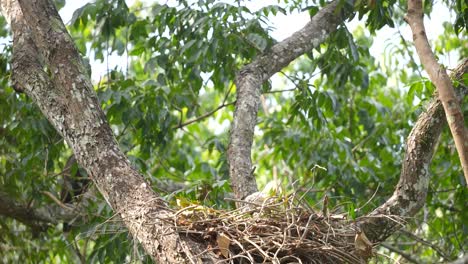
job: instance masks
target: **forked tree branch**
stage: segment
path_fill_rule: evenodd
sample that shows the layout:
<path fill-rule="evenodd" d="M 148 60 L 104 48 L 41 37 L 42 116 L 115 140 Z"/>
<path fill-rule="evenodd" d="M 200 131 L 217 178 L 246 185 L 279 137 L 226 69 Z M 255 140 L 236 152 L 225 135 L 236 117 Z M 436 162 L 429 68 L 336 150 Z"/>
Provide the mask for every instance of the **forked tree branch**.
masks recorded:
<path fill-rule="evenodd" d="M 430 179 L 429 166 L 435 149 L 436 143 L 446 122 L 442 104 L 439 99 L 435 98 L 429 104 L 427 110 L 420 115 L 410 134 L 407 138 L 405 156 L 403 162 L 399 181 L 393 194 L 386 202 L 366 216 L 359 218 L 357 222 L 361 227 L 369 239 L 374 243 L 378 243 L 383 241 L 406 223 L 407 218 L 415 215 L 425 203 Z M 460 81 L 463 75 L 468 73 L 468 59 L 464 59 L 453 73 L 453 79 Z M 460 89 L 460 96 L 463 98 L 468 93 L 468 89 Z"/>
<path fill-rule="evenodd" d="M 408 10 L 405 19 L 410 26 L 412 31 L 415 47 L 421 61 L 431 80 L 435 85 L 444 109 L 446 118 L 455 143 L 456 148 L 460 159 L 463 172 L 467 183 L 468 183 L 468 132 L 465 127 L 463 114 L 450 79 L 444 67 L 438 63 L 431 49 L 426 33 L 423 20 L 424 16 L 422 4 L 422 0 L 408 0 Z"/>

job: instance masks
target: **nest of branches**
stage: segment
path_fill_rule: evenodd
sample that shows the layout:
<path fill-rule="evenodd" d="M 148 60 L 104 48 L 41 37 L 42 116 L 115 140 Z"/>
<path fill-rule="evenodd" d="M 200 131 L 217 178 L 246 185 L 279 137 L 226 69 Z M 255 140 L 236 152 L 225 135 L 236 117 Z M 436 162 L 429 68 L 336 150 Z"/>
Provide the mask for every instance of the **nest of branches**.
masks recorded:
<path fill-rule="evenodd" d="M 177 230 L 182 235 L 186 235 L 197 241 L 207 245 L 207 250 L 210 250 L 223 257 L 225 263 L 362 263 L 372 255 L 372 245 L 351 221 L 347 219 L 345 214 L 338 215 L 328 214 L 326 206 L 319 212 L 293 196 L 283 197 L 272 197 L 253 202 L 249 202 L 239 209 L 232 211 L 223 211 L 197 205 L 188 206 L 179 210 L 174 219 Z"/>

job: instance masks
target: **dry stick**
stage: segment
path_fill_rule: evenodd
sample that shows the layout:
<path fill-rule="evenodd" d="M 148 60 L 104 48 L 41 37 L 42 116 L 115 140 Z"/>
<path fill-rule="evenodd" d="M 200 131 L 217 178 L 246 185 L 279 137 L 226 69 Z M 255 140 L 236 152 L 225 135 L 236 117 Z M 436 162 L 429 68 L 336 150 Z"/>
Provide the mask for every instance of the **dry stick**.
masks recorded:
<path fill-rule="evenodd" d="M 467 131 L 464 125 L 464 120 L 461 108 L 449 77 L 446 72 L 445 68 L 438 63 L 432 51 L 426 35 L 423 19 L 424 15 L 422 5 L 422 0 L 408 0 L 408 11 L 405 17 L 405 21 L 409 24 L 413 33 L 413 38 L 418 55 L 431 80 L 435 85 L 444 109 L 448 125 L 449 125 L 462 166 L 466 182 L 468 182 L 468 138 Z"/>
<path fill-rule="evenodd" d="M 257 244 L 251 240 L 246 236 L 244 236 L 243 239 L 255 247 L 264 258 L 265 260 L 269 260 L 270 258 L 268 254 L 269 253 L 267 253 Z"/>
<path fill-rule="evenodd" d="M 242 252 L 237 255 L 231 258 L 235 258 L 237 256 L 246 257 L 253 263 L 254 263 L 254 259 L 250 253 L 250 250 L 245 250 L 242 244 L 243 243 L 241 243 L 237 240 L 236 239 L 232 239 L 233 242 L 239 246 L 242 251 Z M 246 252 L 247 256 L 243 255 L 244 252 L 245 254 Z"/>
<path fill-rule="evenodd" d="M 276 251 L 274 255 L 274 259 L 277 259 L 278 257 L 279 252 L 282 250 L 286 242 L 287 238 L 286 230 L 283 231 L 283 236 L 281 245 L 279 245 L 277 250 Z"/>

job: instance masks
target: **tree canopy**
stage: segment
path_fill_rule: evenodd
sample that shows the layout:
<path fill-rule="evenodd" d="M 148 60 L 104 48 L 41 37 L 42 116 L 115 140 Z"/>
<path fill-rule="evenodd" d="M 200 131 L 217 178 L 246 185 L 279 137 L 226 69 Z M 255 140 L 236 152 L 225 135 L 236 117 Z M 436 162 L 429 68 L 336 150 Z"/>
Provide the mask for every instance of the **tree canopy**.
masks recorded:
<path fill-rule="evenodd" d="M 67 29 L 82 58 L 64 57 L 91 81 L 106 120 L 119 146 L 134 167 L 169 208 L 208 207 L 217 210 L 234 210 L 239 200 L 273 182 L 281 186 L 282 195 L 298 194 L 316 211 L 326 207 L 333 215 L 344 214 L 350 220 L 369 215 L 392 196 L 403 172 L 410 133 L 433 100 L 435 88 L 421 64 L 411 39 L 404 38 L 402 31 L 408 27 L 404 19 L 407 9 L 407 1 L 351 1 L 277 0 L 254 10 L 247 1 L 182 0 L 174 2 L 136 1 L 130 6 L 123 0 L 97 0 L 85 4 L 74 12 L 70 21 L 66 21 Z M 151 258 L 135 238 L 137 227 L 129 230 L 115 206 L 122 198 L 113 198 L 113 193 L 101 187 L 107 176 L 94 176 L 89 182 L 87 166 L 97 166 L 83 158 L 88 153 L 63 138 L 71 134 L 78 137 L 99 124 L 70 132 L 54 127 L 37 98 L 30 95 L 41 88 L 18 87 L 14 72 L 34 67 L 35 63 L 16 65 L 14 30 L 2 16 L 0 36 L 10 41 L 3 45 L 0 61 L 0 260 L 4 262 L 46 263 L 57 262 L 98 263 L 151 262 Z M 422 209 L 405 220 L 405 225 L 375 247 L 372 262 L 391 263 L 403 259 L 411 263 L 451 262 L 463 256 L 468 249 L 467 186 L 450 131 L 445 124 L 440 137 L 431 138 L 435 149 L 428 168 L 418 168 L 430 175 Z M 449 76 L 468 55 L 468 4 L 461 0 L 436 2 L 425 0 L 423 10 L 426 18 L 438 18 L 444 30 L 429 42 L 437 58 L 446 64 Z M 327 23 L 300 51 L 290 50 L 284 41 L 272 37 L 272 20 L 279 16 L 294 16 L 301 12 L 309 13 L 314 28 Z M 60 53 L 69 46 L 47 47 L 51 54 L 41 53 L 38 60 L 45 77 L 53 80 L 48 86 L 66 86 L 66 80 L 59 78 Z M 258 113 L 250 123 L 254 141 L 237 143 L 232 137 L 236 130 L 242 140 L 246 131 L 235 129 L 234 112 L 247 122 L 241 107 Z M 462 99 L 460 105 L 466 119 L 468 110 L 466 95 L 468 76 L 466 71 L 452 77 L 453 86 Z M 240 86 L 256 82 L 260 88 L 247 95 L 254 99 L 253 105 L 240 96 Z M 91 75 L 96 64 L 108 64 L 113 60 L 119 63 L 100 76 Z M 234 155 L 245 155 L 247 150 L 250 162 L 232 166 Z M 44 50 L 37 38 L 53 44 L 55 40 L 34 32 L 37 50 Z M 374 55 L 376 38 L 390 38 Z M 258 187 L 243 185 L 246 173 L 252 176 Z M 382 36 L 381 31 L 393 27 L 393 36 Z M 438 17 L 439 9 L 447 9 L 448 17 Z M 66 4 L 64 0 L 55 0 L 58 10 Z M 258 80 L 241 78 L 249 74 L 259 76 Z M 62 97 L 51 97 L 51 104 Z M 80 97 L 72 92 L 65 97 Z M 321 16 L 329 8 L 334 12 Z M 98 146 L 106 142 L 89 142 Z M 135 182 L 129 175 L 129 184 Z M 27 76 L 34 76 L 32 69 Z"/>

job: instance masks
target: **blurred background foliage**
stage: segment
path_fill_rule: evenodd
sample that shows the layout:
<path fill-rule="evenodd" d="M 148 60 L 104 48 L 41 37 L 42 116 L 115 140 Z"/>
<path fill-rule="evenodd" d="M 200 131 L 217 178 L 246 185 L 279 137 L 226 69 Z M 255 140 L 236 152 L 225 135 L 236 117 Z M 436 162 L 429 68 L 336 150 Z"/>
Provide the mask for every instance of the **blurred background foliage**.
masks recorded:
<path fill-rule="evenodd" d="M 179 1 L 175 4 L 136 1 L 131 7 L 123 0 L 96 0 L 77 9 L 68 23 L 68 28 L 85 60 L 92 66 L 97 62 L 108 62 L 110 56 L 118 57 L 119 65 L 93 81 L 102 106 L 123 150 L 159 193 L 172 201 L 176 198 L 193 203 L 201 203 L 218 208 L 233 208 L 233 203 L 223 199 L 231 197 L 226 159 L 226 152 L 235 99 L 234 79 L 237 70 L 276 43 L 269 20 L 279 15 L 293 15 L 302 10 L 313 16 L 326 2 L 322 0 L 282 0 L 252 11 L 240 0 L 227 3 L 211 0 Z M 326 193 L 335 212 L 346 212 L 353 218 L 365 214 L 384 202 L 392 193 L 398 181 L 407 135 L 435 90 L 419 65 L 411 42 L 407 42 L 400 33 L 377 54 L 369 53 L 376 34 L 384 27 L 404 28 L 405 1 L 388 0 L 376 1 L 356 1 L 354 7 L 356 11 L 353 29 L 344 24 L 325 43 L 296 60 L 264 86 L 253 150 L 256 177 L 260 188 L 273 179 L 282 181 L 288 190 L 304 193 L 312 205 L 319 204 Z M 1 46 L 0 63 L 0 189 L 18 201 L 36 207 L 54 203 L 43 191 L 59 195 L 62 182 L 60 174 L 72 152 L 28 97 L 17 93 L 9 86 L 11 43 L 7 42 Z M 426 204 L 404 230 L 393 235 L 377 252 L 376 263 L 391 263 L 402 258 L 398 251 L 408 254 L 421 263 L 436 263 L 454 260 L 468 250 L 468 232 L 467 189 L 449 131 L 445 128 L 430 168 L 432 178 Z M 150 262 L 95 190 L 95 198 L 87 207 L 88 213 L 83 222 L 77 223 L 70 233 L 64 234 L 60 225 L 37 234 L 15 220 L 0 216 L 0 262 L 45 263 L 67 262 L 98 263 Z M 468 44 L 466 31 L 468 8 L 464 0 L 438 2 L 448 7 L 453 16 L 443 24 L 444 30 L 432 43 L 437 56 L 457 60 L 468 56 Z M 1 17 L 0 38 L 9 39 L 6 21 Z M 425 11 L 428 16 L 437 14 L 432 1 L 425 1 Z M 59 9 L 66 4 L 64 0 L 56 1 Z M 463 106 L 466 115 L 468 105 L 465 98 Z M 351 8 L 344 1 L 342 8 Z"/>

